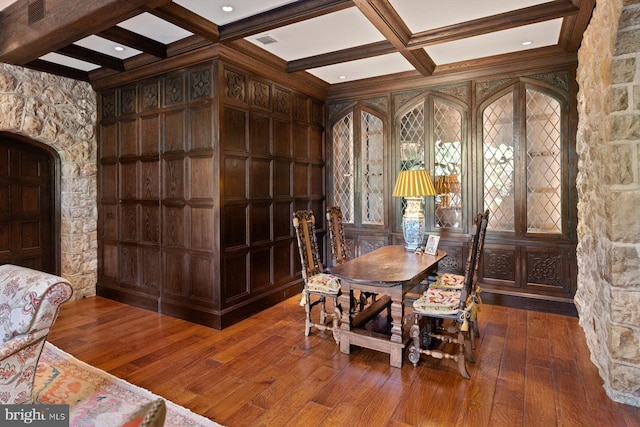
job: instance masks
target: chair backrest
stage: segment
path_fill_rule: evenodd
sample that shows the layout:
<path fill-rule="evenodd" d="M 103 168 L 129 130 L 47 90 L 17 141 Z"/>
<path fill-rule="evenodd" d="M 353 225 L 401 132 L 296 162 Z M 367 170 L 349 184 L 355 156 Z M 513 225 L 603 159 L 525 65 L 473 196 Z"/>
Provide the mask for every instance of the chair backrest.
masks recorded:
<path fill-rule="evenodd" d="M 477 214 L 474 220 L 474 232 L 471 240 L 469 253 L 464 272 L 465 282 L 464 291 L 466 295 L 474 293 L 475 291 L 477 280 L 477 274 L 482 253 L 488 221 L 489 209 L 484 212 Z"/>
<path fill-rule="evenodd" d="M 327 208 L 326 214 L 327 224 L 329 235 L 329 239 L 332 252 L 336 265 L 339 265 L 349 260 L 350 257 L 346 243 L 342 221 L 342 214 L 341 209 L 337 206 L 332 206 Z"/>
<path fill-rule="evenodd" d="M 312 211 L 308 210 L 298 210 L 293 215 L 293 225 L 296 231 L 296 235 L 302 267 L 302 273 L 305 280 L 309 277 L 320 273 L 324 270 L 320 259 L 318 246 L 315 231 L 315 217 Z"/>

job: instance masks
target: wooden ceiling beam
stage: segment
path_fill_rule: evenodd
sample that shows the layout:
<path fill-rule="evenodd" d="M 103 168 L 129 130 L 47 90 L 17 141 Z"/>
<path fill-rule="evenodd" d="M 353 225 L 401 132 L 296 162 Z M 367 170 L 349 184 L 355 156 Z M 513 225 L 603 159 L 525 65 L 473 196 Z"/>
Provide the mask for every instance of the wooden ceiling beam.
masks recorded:
<path fill-rule="evenodd" d="M 0 40 L 0 61 L 18 65 L 23 65 L 32 61 L 49 52 L 57 50 L 91 34 L 111 27 L 122 21 L 137 15 L 141 12 L 140 8 L 146 5 L 158 6 L 171 0 L 89 0 L 75 1 L 71 6 L 67 0 L 19 0 L 4 9 L 0 17 L 0 26 L 2 33 Z"/>
<path fill-rule="evenodd" d="M 119 44 L 121 44 L 152 55 L 159 58 L 167 58 L 167 46 L 164 44 L 136 33 L 117 26 L 113 26 L 95 34 L 100 37 L 105 38 Z"/>
<path fill-rule="evenodd" d="M 558 45 L 568 52 L 577 52 L 581 44 L 584 32 L 589 24 L 596 2 L 595 0 L 579 0 L 580 11 L 574 16 L 567 17 L 563 22 L 561 29 Z"/>
<path fill-rule="evenodd" d="M 200 36 L 214 43 L 219 42 L 219 32 L 218 25 L 180 5 L 176 3 L 168 3 L 155 8 L 145 8 L 146 11 L 164 20 L 182 28 L 192 33 Z"/>
<path fill-rule="evenodd" d="M 473 20 L 459 23 L 414 34 L 407 43 L 407 48 L 416 49 L 428 46 L 467 38 L 527 25 L 578 14 L 580 9 L 568 0 L 557 0 L 533 6 Z"/>
<path fill-rule="evenodd" d="M 65 66 L 41 59 L 37 59 L 24 65 L 25 67 L 39 71 L 45 72 L 69 78 L 89 82 L 89 76 L 88 72 Z"/>
<path fill-rule="evenodd" d="M 56 51 L 57 53 L 80 60 L 98 65 L 117 71 L 125 71 L 124 60 L 108 55 L 76 45 L 72 44 Z"/>
<path fill-rule="evenodd" d="M 306 70 L 334 64 L 372 57 L 397 52 L 396 48 L 387 40 L 355 47 L 313 56 L 287 62 L 286 71 L 289 72 L 302 71 Z"/>
<path fill-rule="evenodd" d="M 436 66 L 434 62 L 425 51 L 421 49 L 412 51 L 406 47 L 412 35 L 410 30 L 396 11 L 387 0 L 353 0 L 356 5 L 361 12 L 383 35 L 397 50 L 418 72 L 424 76 L 428 76 L 432 74 Z"/>
<path fill-rule="evenodd" d="M 220 26 L 220 41 L 231 41 L 243 38 L 269 30 L 342 10 L 354 6 L 353 0 L 299 0 L 259 14 L 227 24 Z"/>

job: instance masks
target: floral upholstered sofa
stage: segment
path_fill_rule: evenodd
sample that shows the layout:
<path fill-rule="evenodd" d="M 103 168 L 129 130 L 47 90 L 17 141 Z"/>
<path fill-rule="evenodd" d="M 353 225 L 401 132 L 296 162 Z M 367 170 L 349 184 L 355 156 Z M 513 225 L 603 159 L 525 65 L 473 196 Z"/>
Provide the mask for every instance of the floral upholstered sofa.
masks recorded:
<path fill-rule="evenodd" d="M 36 367 L 48 334 L 58 314 L 59 306 L 70 299 L 72 295 L 72 287 L 66 279 L 47 273 L 13 265 L 6 264 L 0 266 L 0 404 L 32 403 L 33 399 L 32 393 Z"/>

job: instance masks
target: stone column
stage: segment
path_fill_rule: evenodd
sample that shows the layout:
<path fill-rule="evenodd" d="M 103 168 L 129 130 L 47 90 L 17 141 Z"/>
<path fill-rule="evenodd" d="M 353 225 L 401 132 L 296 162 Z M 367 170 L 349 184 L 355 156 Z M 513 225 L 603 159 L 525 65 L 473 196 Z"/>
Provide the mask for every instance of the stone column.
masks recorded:
<path fill-rule="evenodd" d="M 16 66 L 0 63 L 0 130 L 25 136 L 53 147 L 61 158 L 61 275 L 73 283 L 75 299 L 95 295 L 97 278 L 97 232 L 96 141 L 96 94 L 88 83 L 39 72 Z"/>
<path fill-rule="evenodd" d="M 616 401 L 640 406 L 640 166 L 640 0 L 599 0 L 579 51 L 577 79 L 579 85 L 577 150 L 579 158 L 577 183 L 579 200 L 578 205 L 578 287 L 575 300 L 591 354 L 591 358 L 598 368 L 608 395 Z"/>

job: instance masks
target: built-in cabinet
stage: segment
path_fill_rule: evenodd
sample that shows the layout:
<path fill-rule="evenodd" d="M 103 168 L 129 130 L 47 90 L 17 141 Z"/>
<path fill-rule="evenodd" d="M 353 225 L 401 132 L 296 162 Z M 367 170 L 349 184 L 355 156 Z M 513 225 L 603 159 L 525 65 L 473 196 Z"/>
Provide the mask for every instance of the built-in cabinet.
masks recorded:
<path fill-rule="evenodd" d="M 403 244 L 401 221 L 405 200 L 390 196 L 398 171 L 409 169 L 428 169 L 438 195 L 424 199 L 427 233 L 440 235 L 440 245 L 449 255 L 440 264 L 441 270 L 463 273 L 472 219 L 477 212 L 489 209 L 490 219 L 479 277 L 486 300 L 552 311 L 573 312 L 572 300 L 575 289 L 576 267 L 576 231 L 575 82 L 571 70 L 461 82 L 433 87 L 426 87 L 345 101 L 329 101 L 328 200 L 345 211 L 345 233 L 354 257 L 386 244 Z M 376 147 L 381 158 L 369 155 L 368 150 Z M 369 212 L 375 213 L 375 221 L 368 221 Z M 371 200 L 379 202 L 371 212 Z"/>
<path fill-rule="evenodd" d="M 302 283 L 291 219 L 294 209 L 312 209 L 319 212 L 324 209 L 324 103 L 221 60 L 212 60 L 204 63 L 99 92 L 98 239 L 99 260 L 97 294 L 218 328 L 222 328 L 301 291 Z M 323 232 L 322 218 L 319 214 L 319 231 Z"/>

